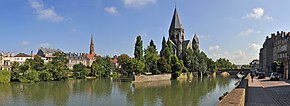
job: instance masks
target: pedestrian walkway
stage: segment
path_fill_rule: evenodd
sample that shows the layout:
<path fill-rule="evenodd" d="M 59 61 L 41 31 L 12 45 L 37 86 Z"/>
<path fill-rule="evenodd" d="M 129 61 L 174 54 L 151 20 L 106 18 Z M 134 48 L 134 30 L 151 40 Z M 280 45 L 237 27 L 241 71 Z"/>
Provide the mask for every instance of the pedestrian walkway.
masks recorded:
<path fill-rule="evenodd" d="M 246 106 L 279 106 L 276 101 L 272 98 L 263 87 L 263 86 L 260 81 L 261 80 L 259 80 L 255 78 L 254 78 L 252 83 L 252 79 L 249 80 L 248 87 L 248 93 L 247 95 Z"/>

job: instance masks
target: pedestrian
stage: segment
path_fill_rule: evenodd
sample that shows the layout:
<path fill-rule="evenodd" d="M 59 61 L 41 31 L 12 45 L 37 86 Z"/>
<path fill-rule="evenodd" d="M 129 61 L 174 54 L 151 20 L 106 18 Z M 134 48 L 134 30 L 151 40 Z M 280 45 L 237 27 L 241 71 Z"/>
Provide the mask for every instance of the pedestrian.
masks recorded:
<path fill-rule="evenodd" d="M 254 73 L 255 75 L 254 71 L 251 71 L 250 75 L 251 75 L 252 82 L 253 84 Z"/>

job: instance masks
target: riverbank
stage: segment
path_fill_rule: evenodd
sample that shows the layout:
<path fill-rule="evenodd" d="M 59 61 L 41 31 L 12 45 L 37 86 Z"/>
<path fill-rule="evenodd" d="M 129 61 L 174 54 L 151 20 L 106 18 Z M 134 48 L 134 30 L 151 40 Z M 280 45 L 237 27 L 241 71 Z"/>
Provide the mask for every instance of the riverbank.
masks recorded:
<path fill-rule="evenodd" d="M 144 82 L 150 82 L 159 81 L 170 80 L 172 79 L 172 75 L 170 74 L 162 74 L 160 75 L 149 75 L 145 76 L 145 75 L 138 76 L 134 76 L 132 81 L 133 83 Z M 179 80 L 180 79 L 184 79 L 193 78 L 193 77 L 192 73 L 181 73 L 177 79 Z"/>
<path fill-rule="evenodd" d="M 248 75 L 241 79 L 241 80 L 238 86 L 236 86 L 236 88 L 231 91 L 228 95 L 224 96 L 222 100 L 218 103 L 218 106 L 231 106 L 229 105 L 236 106 L 244 106 L 245 104 L 246 99 L 247 95 L 248 83 L 249 78 L 250 80 L 250 76 L 248 73 Z"/>

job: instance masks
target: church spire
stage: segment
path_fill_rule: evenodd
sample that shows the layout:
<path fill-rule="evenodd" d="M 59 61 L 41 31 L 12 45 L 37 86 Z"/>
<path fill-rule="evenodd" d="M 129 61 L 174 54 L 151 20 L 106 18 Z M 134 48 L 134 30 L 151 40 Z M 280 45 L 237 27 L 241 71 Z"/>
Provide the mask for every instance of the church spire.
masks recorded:
<path fill-rule="evenodd" d="M 90 54 L 95 54 L 94 46 L 93 35 L 91 35 L 91 39 L 90 48 Z"/>
<path fill-rule="evenodd" d="M 176 6 L 175 7 L 175 8 L 173 16 L 170 27 L 169 31 L 170 30 L 179 28 L 183 29 L 183 27 L 180 20 L 178 12 Z"/>

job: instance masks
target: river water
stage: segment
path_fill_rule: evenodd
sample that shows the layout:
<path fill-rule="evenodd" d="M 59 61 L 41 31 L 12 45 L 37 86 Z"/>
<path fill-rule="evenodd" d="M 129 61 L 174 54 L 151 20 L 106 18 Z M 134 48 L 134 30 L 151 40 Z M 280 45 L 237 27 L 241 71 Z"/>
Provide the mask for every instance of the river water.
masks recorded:
<path fill-rule="evenodd" d="M 230 78 L 224 78 L 218 77 L 214 78 L 206 77 L 201 78 L 194 78 L 191 80 L 180 80 L 164 81 L 141 83 L 120 82 L 116 80 L 108 79 L 80 80 L 59 81 L 51 82 L 25 83 L 16 83 L 0 84 L 0 105 L 3 106 L 9 105 L 14 106 L 26 106 L 43 105 L 47 106 L 56 105 L 83 106 L 155 106 L 212 106 L 217 104 L 219 100 L 218 99 L 223 93 L 231 91 L 235 87 L 234 83 L 238 81 L 238 79 Z"/>

